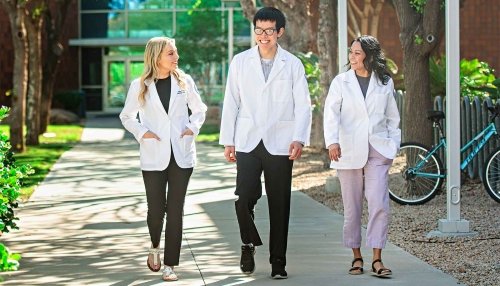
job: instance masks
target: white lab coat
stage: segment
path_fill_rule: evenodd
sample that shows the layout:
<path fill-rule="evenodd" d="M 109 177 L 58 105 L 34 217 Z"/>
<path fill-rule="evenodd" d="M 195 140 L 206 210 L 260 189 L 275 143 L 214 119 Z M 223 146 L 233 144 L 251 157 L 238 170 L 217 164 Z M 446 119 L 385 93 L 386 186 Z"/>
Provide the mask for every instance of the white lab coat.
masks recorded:
<path fill-rule="evenodd" d="M 332 160 L 330 168 L 343 169 L 358 169 L 363 167 L 368 159 L 369 144 L 385 157 L 392 160 L 398 151 L 401 141 L 401 131 L 399 127 L 400 118 L 394 95 L 394 85 L 391 78 L 385 86 L 380 82 L 374 73 L 372 73 L 365 100 L 354 71 L 350 70 L 336 76 L 330 86 L 324 109 L 324 134 L 326 147 L 335 143 L 339 143 L 341 150 L 341 157 L 338 162 Z"/>
<path fill-rule="evenodd" d="M 120 118 L 123 125 L 128 131 L 132 133 L 140 145 L 140 165 L 142 170 L 150 171 L 166 169 L 170 161 L 172 149 L 177 165 L 182 168 L 189 168 L 194 167 L 196 160 L 196 150 L 194 140 L 205 119 L 205 115 L 207 108 L 203 102 L 192 78 L 187 74 L 186 79 L 186 90 L 181 90 L 176 79 L 172 75 L 171 84 L 171 93 L 168 114 L 165 110 L 152 80 L 146 80 L 145 83 L 148 87 L 145 103 L 141 106 L 138 97 L 140 89 L 140 80 L 136 79 L 131 83 L 123 110 L 120 114 Z M 148 130 L 156 134 L 161 140 L 150 138 L 146 139 L 142 137 Z M 188 127 L 195 134 L 190 136 L 186 135 L 181 138 L 181 134 Z M 188 105 L 192 113 L 190 117 L 188 114 Z M 136 118 L 139 113 L 139 120 Z"/>
<path fill-rule="evenodd" d="M 236 55 L 232 61 L 229 70 L 222 113 L 220 136 L 220 144 L 227 146 L 235 146 L 236 151 L 250 153 L 258 144 L 262 140 L 268 152 L 273 155 L 288 155 L 289 147 L 293 140 L 309 144 L 311 125 L 311 103 L 304 68 L 299 59 L 279 46 L 267 82 L 265 81 L 257 45 L 255 47 Z"/>

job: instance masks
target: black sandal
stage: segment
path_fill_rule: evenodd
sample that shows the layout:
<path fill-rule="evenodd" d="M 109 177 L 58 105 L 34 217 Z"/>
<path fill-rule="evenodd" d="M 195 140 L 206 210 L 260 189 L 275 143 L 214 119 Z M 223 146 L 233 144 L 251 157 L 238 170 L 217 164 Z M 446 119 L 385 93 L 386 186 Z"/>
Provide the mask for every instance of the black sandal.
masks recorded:
<path fill-rule="evenodd" d="M 363 274 L 363 259 L 361 258 L 354 258 L 351 265 L 352 266 L 349 270 L 349 274 L 352 275 L 358 275 Z M 355 268 L 354 263 L 358 261 L 360 261 L 362 265 L 361 267 L 357 266 Z"/>
<path fill-rule="evenodd" d="M 378 277 L 383 277 L 387 276 L 392 275 L 392 271 L 384 266 L 381 259 L 377 259 L 372 262 L 372 273 Z M 374 264 L 378 262 L 380 262 L 382 266 L 377 270 L 375 269 Z"/>

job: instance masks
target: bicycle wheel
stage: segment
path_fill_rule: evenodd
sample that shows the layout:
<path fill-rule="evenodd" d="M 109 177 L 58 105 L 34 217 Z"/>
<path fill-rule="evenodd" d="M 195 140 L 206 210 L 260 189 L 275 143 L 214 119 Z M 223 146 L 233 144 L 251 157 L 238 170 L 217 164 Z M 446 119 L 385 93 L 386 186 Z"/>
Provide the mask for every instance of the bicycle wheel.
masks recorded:
<path fill-rule="evenodd" d="M 493 151 L 485 162 L 483 169 L 483 183 L 487 192 L 495 201 L 500 203 L 500 148 L 498 148 L 494 151 Z"/>
<path fill-rule="evenodd" d="M 444 180 L 438 176 L 444 174 L 443 164 L 437 154 L 433 154 L 427 161 L 423 162 L 423 158 L 427 155 L 430 149 L 419 143 L 408 142 L 402 144 L 398 153 L 394 159 L 391 167 L 389 170 L 389 194 L 391 199 L 399 204 L 408 205 L 416 205 L 423 204 L 432 199 L 440 188 Z M 423 163 L 417 171 L 415 167 L 418 163 Z M 428 176 L 424 175 L 423 173 L 430 175 Z"/>

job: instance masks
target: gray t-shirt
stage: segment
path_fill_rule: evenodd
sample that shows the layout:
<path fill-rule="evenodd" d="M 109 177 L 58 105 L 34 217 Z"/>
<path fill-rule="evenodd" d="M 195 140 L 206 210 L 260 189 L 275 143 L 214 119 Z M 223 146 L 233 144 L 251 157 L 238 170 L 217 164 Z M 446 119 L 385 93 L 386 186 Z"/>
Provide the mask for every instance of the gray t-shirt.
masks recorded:
<path fill-rule="evenodd" d="M 264 75 L 266 83 L 271 71 L 273 65 L 274 59 L 265 59 L 261 58 L 261 62 L 262 68 Z"/>
<path fill-rule="evenodd" d="M 369 84 L 371 76 L 365 77 L 359 76 L 356 74 L 357 79 L 360 85 L 363 96 L 366 98 L 366 94 Z"/>

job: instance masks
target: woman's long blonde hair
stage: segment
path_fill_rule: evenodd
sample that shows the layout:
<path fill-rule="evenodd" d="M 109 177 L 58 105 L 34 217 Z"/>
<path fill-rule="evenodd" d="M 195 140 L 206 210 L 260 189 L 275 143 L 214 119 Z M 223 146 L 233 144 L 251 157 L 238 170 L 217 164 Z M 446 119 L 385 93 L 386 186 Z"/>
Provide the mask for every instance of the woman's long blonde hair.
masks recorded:
<path fill-rule="evenodd" d="M 147 43 L 145 48 L 144 57 L 144 69 L 142 74 L 140 78 L 140 83 L 139 102 L 144 105 L 145 101 L 145 96 L 148 90 L 148 87 L 145 83 L 146 80 L 151 80 L 153 81 L 158 78 L 159 71 L 158 66 L 159 58 L 161 54 L 165 47 L 170 46 L 175 47 L 175 40 L 171 38 L 165 37 L 152 37 Z M 172 74 L 178 82 L 181 90 L 185 90 L 186 86 L 186 74 L 178 68 L 171 72 L 171 76 Z"/>

